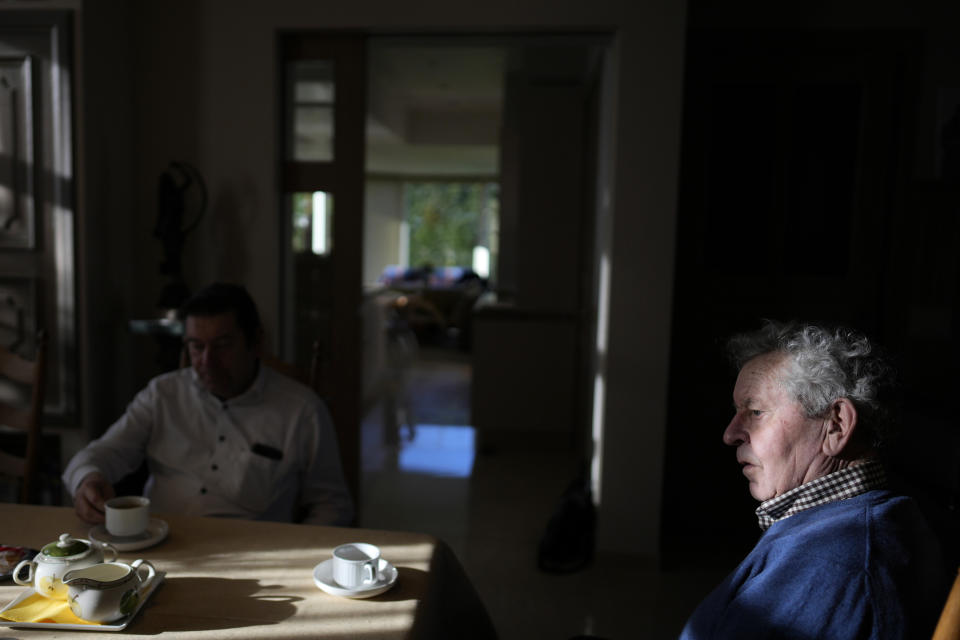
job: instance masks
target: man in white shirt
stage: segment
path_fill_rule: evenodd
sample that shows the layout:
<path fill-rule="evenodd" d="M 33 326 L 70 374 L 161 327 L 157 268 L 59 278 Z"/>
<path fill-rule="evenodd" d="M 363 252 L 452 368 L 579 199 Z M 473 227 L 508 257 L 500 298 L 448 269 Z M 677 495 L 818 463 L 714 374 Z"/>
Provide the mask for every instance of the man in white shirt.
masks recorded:
<path fill-rule="evenodd" d="M 334 428 L 323 401 L 309 388 L 261 364 L 262 329 L 255 304 L 242 286 L 217 283 L 206 288 L 186 302 L 179 313 L 185 324 L 184 340 L 192 366 L 158 376 L 134 398 L 122 417 L 100 438 L 91 442 L 73 457 L 63 475 L 64 484 L 73 495 L 77 515 L 88 523 L 103 523 L 103 502 L 114 495 L 113 484 L 147 461 L 149 475 L 144 491 L 156 512 L 343 525 L 353 522 L 353 504 L 343 478 Z"/>

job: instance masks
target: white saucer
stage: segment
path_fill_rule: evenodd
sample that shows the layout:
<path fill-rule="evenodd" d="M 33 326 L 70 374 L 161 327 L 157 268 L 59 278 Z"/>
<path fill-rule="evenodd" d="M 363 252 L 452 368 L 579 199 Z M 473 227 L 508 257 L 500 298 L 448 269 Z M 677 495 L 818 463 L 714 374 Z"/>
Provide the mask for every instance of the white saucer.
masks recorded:
<path fill-rule="evenodd" d="M 381 557 L 379 563 L 379 579 L 371 584 L 358 587 L 352 589 L 343 587 L 334 581 L 332 573 L 333 560 L 329 559 L 315 566 L 313 573 L 314 582 L 320 589 L 332 595 L 350 598 L 369 598 L 383 593 L 391 588 L 396 582 L 398 575 L 397 569 L 390 563 Z"/>
<path fill-rule="evenodd" d="M 138 536 L 114 536 L 107 531 L 104 525 L 98 525 L 92 528 L 89 532 L 90 539 L 101 543 L 109 544 L 119 551 L 134 551 L 153 546 L 164 540 L 168 533 L 168 525 L 164 520 L 152 518 L 149 523 L 147 530 Z"/>

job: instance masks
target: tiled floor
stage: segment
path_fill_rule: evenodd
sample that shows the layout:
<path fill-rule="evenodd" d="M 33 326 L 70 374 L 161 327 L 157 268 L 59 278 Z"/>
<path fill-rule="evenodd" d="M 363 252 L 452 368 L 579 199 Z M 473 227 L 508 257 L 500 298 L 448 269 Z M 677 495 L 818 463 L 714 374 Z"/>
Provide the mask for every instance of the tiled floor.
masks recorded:
<path fill-rule="evenodd" d="M 722 571 L 661 572 L 632 558 L 599 555 L 584 570 L 566 575 L 547 574 L 537 569 L 537 548 L 549 519 L 578 465 L 569 453 L 498 450 L 490 454 L 477 453 L 469 415 L 470 366 L 468 357 L 457 352 L 425 349 L 420 351 L 406 378 L 407 403 L 400 402 L 398 412 L 375 408 L 364 423 L 361 526 L 419 531 L 440 537 L 454 549 L 485 603 L 502 639 L 570 638 L 580 634 L 592 634 L 606 638 L 675 638 L 694 605 L 722 578 Z M 387 426 L 398 415 L 414 425 Z"/>

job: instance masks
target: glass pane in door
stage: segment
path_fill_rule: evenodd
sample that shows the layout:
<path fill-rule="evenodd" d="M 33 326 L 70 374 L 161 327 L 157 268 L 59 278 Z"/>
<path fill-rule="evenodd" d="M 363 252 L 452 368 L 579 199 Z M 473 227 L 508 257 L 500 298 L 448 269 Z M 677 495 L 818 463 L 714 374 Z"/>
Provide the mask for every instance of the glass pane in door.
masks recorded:
<path fill-rule="evenodd" d="M 288 64 L 287 83 L 288 107 L 290 111 L 287 118 L 288 158 L 296 161 L 333 162 L 335 86 L 333 72 L 333 62 L 329 60 L 298 60 Z"/>
<path fill-rule="evenodd" d="M 332 252 L 333 244 L 333 194 L 323 191 L 297 192 L 291 196 L 292 214 L 291 225 L 292 229 L 291 238 L 291 249 L 295 254 L 310 253 L 317 255 L 327 255 Z"/>

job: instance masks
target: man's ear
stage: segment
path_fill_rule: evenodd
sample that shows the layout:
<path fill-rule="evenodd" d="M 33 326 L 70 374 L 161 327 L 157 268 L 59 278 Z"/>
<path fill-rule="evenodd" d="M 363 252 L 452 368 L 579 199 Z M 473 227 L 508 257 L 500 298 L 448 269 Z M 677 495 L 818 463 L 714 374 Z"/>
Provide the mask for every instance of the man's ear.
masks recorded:
<path fill-rule="evenodd" d="M 825 438 L 823 444 L 823 452 L 830 457 L 843 457 L 844 453 L 850 454 L 852 448 L 851 444 L 857 425 L 857 410 L 853 403 L 847 398 L 839 398 L 832 403 L 826 417 L 827 423 Z"/>

